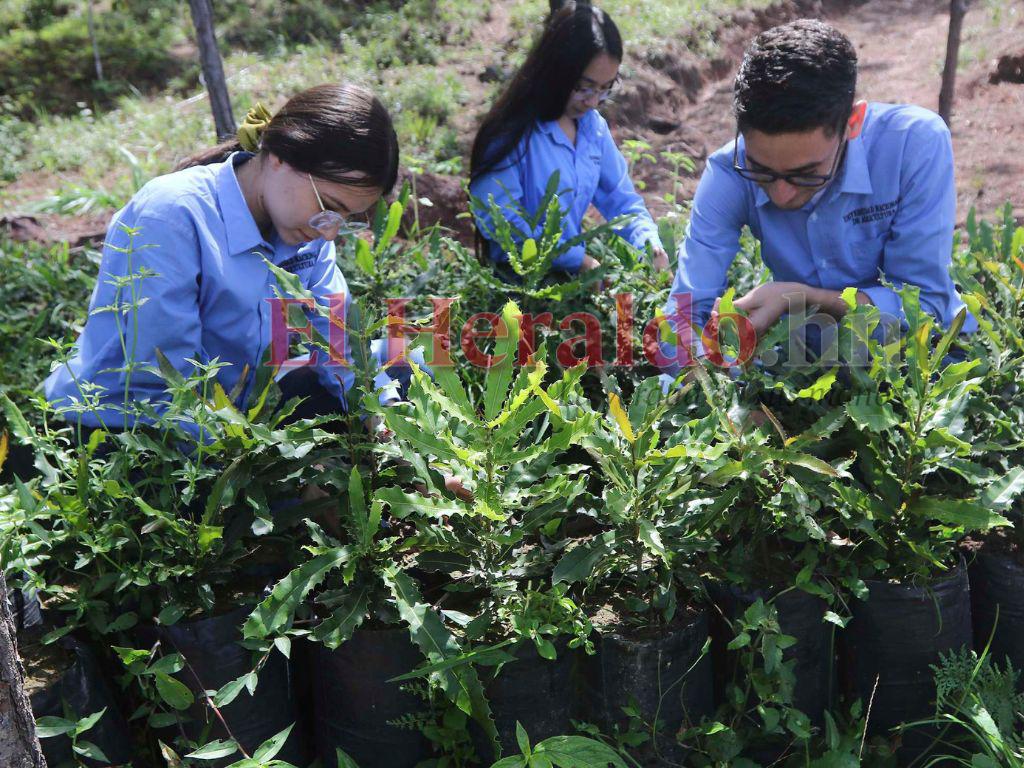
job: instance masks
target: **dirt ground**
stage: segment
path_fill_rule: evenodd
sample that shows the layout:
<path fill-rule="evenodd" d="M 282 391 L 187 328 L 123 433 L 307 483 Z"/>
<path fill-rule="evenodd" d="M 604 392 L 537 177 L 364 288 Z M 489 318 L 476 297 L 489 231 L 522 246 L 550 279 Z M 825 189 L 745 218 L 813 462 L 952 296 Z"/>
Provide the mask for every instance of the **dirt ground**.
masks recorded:
<path fill-rule="evenodd" d="M 731 95 L 732 77 L 745 45 L 758 31 L 797 17 L 825 18 L 852 38 L 860 57 L 860 96 L 875 101 L 910 102 L 936 110 L 948 27 L 949 0 L 780 0 L 763 11 L 742 11 L 725 18 L 715 34 L 719 53 L 714 59 L 702 58 L 689 51 L 698 33 L 685 29 L 663 50 L 638 58 L 627 51 L 624 86 L 604 111 L 618 140 L 643 139 L 656 150 L 682 151 L 698 161 L 696 172 L 682 179 L 681 194 L 692 197 L 706 155 L 732 138 Z M 1017 221 L 1024 224 L 1024 155 L 1016 145 L 1024 143 L 1024 82 L 990 82 L 997 71 L 1019 81 L 1024 58 L 1024 4 L 1018 0 L 973 0 L 965 20 L 952 124 L 957 171 L 958 217 L 961 224 L 972 206 L 988 217 L 1007 200 L 1013 204 Z M 470 101 L 455 120 L 467 156 L 476 126 L 487 106 L 488 81 L 509 74 L 508 54 L 513 48 L 507 21 L 511 0 L 494 2 L 489 20 L 476 32 L 483 49 L 494 52 L 488 61 L 454 51 L 449 65 L 463 82 Z M 464 210 L 463 179 L 427 174 L 418 180 L 417 195 L 430 198 L 435 205 L 420 209 L 421 225 L 439 221 L 468 238 L 469 221 L 456 215 Z M 37 216 L 38 223 L 48 239 L 65 239 L 75 244 L 102 236 L 109 212 L 83 217 Z M 647 184 L 643 192 L 652 211 L 660 215 L 667 207 L 662 198 L 672 185 L 668 164 L 640 161 L 633 175 Z M 19 185 L 32 185 L 30 178 L 17 180 Z"/>
<path fill-rule="evenodd" d="M 873 101 L 912 103 L 937 110 L 948 28 L 949 0 L 780 0 L 762 11 L 742 11 L 725 18 L 714 35 L 720 52 L 713 60 L 691 54 L 687 42 L 698 34 L 684 29 L 665 50 L 638 58 L 627 53 L 624 86 L 604 111 L 618 140 L 641 139 L 652 145 L 655 155 L 664 150 L 684 152 L 698 161 L 696 171 L 683 179 L 680 190 L 686 198 L 693 195 L 705 157 L 733 137 L 734 125 L 731 115 L 732 78 L 746 44 L 761 30 L 800 17 L 822 18 L 835 25 L 852 39 L 860 56 L 860 97 Z M 1019 74 L 1024 56 L 1024 4 L 1017 0 L 973 0 L 964 23 L 952 122 L 958 193 L 958 221 L 962 224 L 972 206 L 983 216 L 991 216 L 1007 201 L 1011 202 L 1018 223 L 1024 224 L 1024 155 L 1013 144 L 1024 140 L 1024 81 L 989 82 L 995 72 Z M 459 129 L 467 154 L 476 124 L 486 107 L 482 80 L 505 68 L 509 41 L 502 34 L 506 26 L 508 2 L 497 2 L 477 36 L 495 53 L 492 62 L 461 60 L 457 70 L 472 98 L 460 117 Z M 643 193 L 652 211 L 659 215 L 668 208 L 662 197 L 671 190 L 671 170 L 666 163 L 638 162 L 633 176 L 646 184 Z M 440 202 L 429 215 L 459 231 L 467 229 L 467 219 L 455 220 L 461 199 L 456 178 L 433 177 L 425 180 L 424 189 L 437 189 Z"/>
<path fill-rule="evenodd" d="M 989 82 L 1000 56 L 1024 53 L 1024 4 L 1017 2 L 985 3 L 975 0 L 965 20 L 953 115 L 951 119 L 957 173 L 958 219 L 962 223 L 972 205 L 987 216 L 1010 200 L 1018 222 L 1024 224 L 1024 157 L 1014 142 L 1024 142 L 1024 84 L 1017 82 Z M 848 35 L 857 47 L 860 63 L 859 96 L 872 101 L 913 103 L 936 110 L 949 21 L 947 0 L 872 0 L 868 2 L 780 3 L 774 17 L 810 16 L 827 20 Z M 737 14 L 732 30 L 725 29 L 732 42 L 717 69 L 724 76 L 707 78 L 696 95 L 681 104 L 676 112 L 678 126 L 666 134 L 658 136 L 658 124 L 644 126 L 641 115 L 629 109 L 615 128 L 619 138 L 643 138 L 659 149 L 683 149 L 702 159 L 733 137 L 734 127 L 730 112 L 732 77 L 744 43 L 767 24 L 756 14 Z M 653 210 L 664 207 L 659 198 L 669 189 L 665 169 L 640 164 L 637 174 L 649 183 L 645 193 Z M 686 193 L 691 195 L 697 180 L 696 175 L 683 185 Z"/>

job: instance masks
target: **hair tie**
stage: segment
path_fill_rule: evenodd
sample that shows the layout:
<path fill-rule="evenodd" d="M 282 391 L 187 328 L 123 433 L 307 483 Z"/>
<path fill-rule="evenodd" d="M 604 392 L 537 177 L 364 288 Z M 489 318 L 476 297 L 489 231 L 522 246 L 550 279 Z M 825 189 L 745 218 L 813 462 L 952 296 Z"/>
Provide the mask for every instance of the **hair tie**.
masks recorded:
<path fill-rule="evenodd" d="M 256 102 L 254 106 L 250 108 L 237 132 L 237 138 L 243 150 L 254 153 L 259 151 L 261 135 L 271 121 L 273 116 L 261 102 Z"/>

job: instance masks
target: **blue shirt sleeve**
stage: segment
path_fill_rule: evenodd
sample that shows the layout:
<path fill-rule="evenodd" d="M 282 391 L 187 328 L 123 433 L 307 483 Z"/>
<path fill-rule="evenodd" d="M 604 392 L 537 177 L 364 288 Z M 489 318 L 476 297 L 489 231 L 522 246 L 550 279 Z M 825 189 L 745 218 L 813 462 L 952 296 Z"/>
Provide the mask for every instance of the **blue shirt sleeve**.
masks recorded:
<path fill-rule="evenodd" d="M 637 249 L 643 250 L 649 241 L 655 248 L 663 248 L 658 230 L 641 196 L 637 193 L 628 173 L 628 165 L 606 125 L 602 133 L 601 160 L 599 181 L 592 202 L 607 221 L 619 216 L 630 215 L 632 219 L 616 231 Z"/>
<path fill-rule="evenodd" d="M 898 289 L 907 284 L 920 287 L 920 305 L 944 326 L 949 326 L 961 304 L 949 272 L 952 254 L 956 207 L 953 155 L 949 129 L 937 118 L 909 136 L 901 170 L 900 203 L 883 250 L 882 267 L 884 278 Z M 861 288 L 882 313 L 905 321 L 901 298 L 895 290 L 880 283 Z"/>
<path fill-rule="evenodd" d="M 148 400 L 159 413 L 166 408 L 167 384 L 161 376 L 144 368 L 158 366 L 156 350 L 160 350 L 174 368 L 187 378 L 194 372 L 190 359 L 204 360 L 199 304 L 200 259 L 196 232 L 175 219 L 144 215 L 137 218 L 130 233 L 116 222 L 110 227 L 104 249 L 96 291 L 89 313 L 110 313 L 112 337 L 105 344 L 120 344 L 123 334 L 124 354 L 102 353 L 98 357 L 124 360 L 122 371 L 98 371 L 96 378 L 107 387 L 102 398 L 105 403 L 120 402 L 127 385 L 132 400 Z M 199 430 L 194 423 L 183 423 L 182 427 L 196 436 Z M 104 425 L 113 429 L 122 426 L 120 419 L 110 422 L 104 416 Z M 120 313 L 107 307 L 135 303 Z M 119 288 L 112 283 L 134 275 Z"/>
<path fill-rule="evenodd" d="M 740 236 L 743 226 L 748 223 L 748 198 L 744 181 L 716 154 L 708 160 L 695 194 L 685 237 L 678 250 L 678 263 L 665 315 L 670 318 L 678 314 L 677 305 L 689 308 L 695 328 L 699 330 L 707 323 L 715 300 L 725 292 L 728 269 L 740 249 Z M 731 144 L 725 155 L 731 156 Z"/>
<path fill-rule="evenodd" d="M 493 243 L 495 227 L 488 204 L 492 197 L 511 226 L 515 240 L 520 243 L 530 237 L 539 238 L 543 229 L 542 225 L 532 229 L 518 213 L 517 206 L 524 207 L 525 195 L 520 179 L 519 170 L 514 161 L 516 155 L 522 149 L 516 149 L 496 168 L 474 180 L 470 186 L 471 194 L 480 200 L 483 207 L 473 206 L 473 214 L 480 232 Z M 553 261 L 552 267 L 571 273 L 578 273 L 586 251 L 581 243 L 572 247 Z M 502 263 L 506 263 L 509 258 L 496 247 L 490 250 L 491 257 Z M 517 231 L 523 236 L 516 236 Z M 563 232 L 562 241 L 566 240 Z"/>

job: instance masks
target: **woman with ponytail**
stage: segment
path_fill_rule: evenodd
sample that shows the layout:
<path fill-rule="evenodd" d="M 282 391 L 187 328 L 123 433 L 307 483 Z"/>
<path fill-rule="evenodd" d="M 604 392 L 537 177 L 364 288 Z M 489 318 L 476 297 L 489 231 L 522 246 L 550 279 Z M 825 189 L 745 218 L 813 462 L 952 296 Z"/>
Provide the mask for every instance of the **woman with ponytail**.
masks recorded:
<path fill-rule="evenodd" d="M 47 398 L 59 407 L 82 401 L 86 392 L 98 395 L 97 407 L 73 409 L 85 428 L 123 429 L 131 422 L 123 407 L 124 399 L 158 402 L 167 398 L 165 381 L 147 369 L 158 365 L 157 350 L 185 377 L 193 371 L 192 361 L 227 363 L 215 373 L 226 393 L 241 385 L 240 406 L 248 399 L 255 373 L 271 343 L 271 329 L 287 332 L 273 313 L 284 311 L 275 302 L 277 281 L 266 261 L 294 274 L 320 303 L 347 312 L 348 288 L 335 260 L 335 238 L 367 226 L 356 219 L 393 188 L 398 172 L 398 143 L 388 111 L 369 91 L 351 84 L 327 84 L 297 93 L 273 116 L 260 105 L 250 111 L 237 139 L 189 158 L 174 172 L 151 180 L 111 219 L 89 315 L 71 360 L 55 369 L 44 385 Z M 281 382 L 302 382 L 303 389 L 328 400 L 332 410 L 340 410 L 354 377 L 349 365 L 318 350 L 316 364 L 293 370 Z M 338 340 L 327 319 L 316 315 L 312 323 L 323 339 Z M 381 388 L 390 381 L 381 373 L 375 382 Z M 341 352 L 351 362 L 347 337 Z"/>
<path fill-rule="evenodd" d="M 618 232 L 639 250 L 651 245 L 656 269 L 667 269 L 668 261 L 655 224 L 628 176 L 627 165 L 597 107 L 609 97 L 618 81 L 624 47 L 618 29 L 608 15 L 587 3 L 552 0 L 552 14 L 524 63 L 484 119 L 473 144 L 470 169 L 470 193 L 485 205 L 474 212 L 478 232 L 487 243 L 489 256 L 500 265 L 508 258 L 494 238 L 495 227 L 487 204 L 492 198 L 515 229 L 527 237 L 537 235 L 516 211 L 521 208 L 535 215 L 553 172 L 559 172 L 559 200 L 563 210 L 562 237 L 564 242 L 580 234 L 584 214 L 592 203 L 607 220 L 620 216 L 633 216 Z M 555 268 L 571 274 L 594 269 L 600 264 L 579 245 L 569 248 L 552 263 Z"/>

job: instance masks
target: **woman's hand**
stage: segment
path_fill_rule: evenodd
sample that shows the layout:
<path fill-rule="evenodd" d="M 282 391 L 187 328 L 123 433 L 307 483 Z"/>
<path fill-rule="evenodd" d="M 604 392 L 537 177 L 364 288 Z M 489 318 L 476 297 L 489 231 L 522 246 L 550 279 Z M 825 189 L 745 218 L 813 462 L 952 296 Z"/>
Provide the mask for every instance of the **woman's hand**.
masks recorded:
<path fill-rule="evenodd" d="M 655 271 L 665 271 L 670 268 L 668 256 L 665 250 L 661 247 L 657 247 L 653 249 L 654 256 L 652 262 L 652 266 Z"/>

